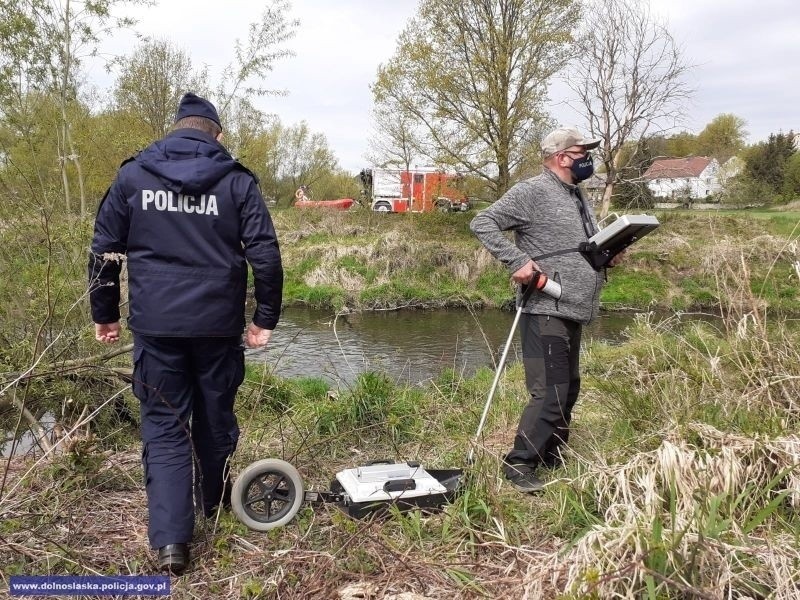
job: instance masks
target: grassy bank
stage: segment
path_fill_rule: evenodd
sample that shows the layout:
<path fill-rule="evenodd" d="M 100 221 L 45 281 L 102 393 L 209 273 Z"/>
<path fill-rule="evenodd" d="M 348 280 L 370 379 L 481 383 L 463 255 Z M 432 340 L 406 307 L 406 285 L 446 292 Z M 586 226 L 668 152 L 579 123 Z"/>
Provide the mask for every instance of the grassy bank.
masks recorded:
<path fill-rule="evenodd" d="M 500 466 L 525 396 L 522 369 L 514 365 L 502 379 L 474 465 L 467 472 L 464 491 L 442 514 L 392 514 L 384 520 L 353 521 L 333 508 L 304 508 L 289 526 L 266 533 L 250 532 L 227 513 L 197 524 L 193 571 L 173 583 L 173 598 L 383 598 L 399 600 L 453 598 L 793 598 L 800 581 L 800 491 L 800 402 L 800 335 L 750 318 L 728 321 L 718 330 L 703 322 L 683 327 L 642 317 L 621 346 L 591 345 L 584 352 L 584 383 L 565 466 L 544 474 L 549 483 L 543 495 L 524 497 L 503 484 Z M 332 390 L 320 379 L 278 380 L 257 366 L 249 369 L 236 406 L 244 434 L 235 458 L 234 473 L 260 457 L 283 457 L 298 467 L 307 485 L 326 490 L 335 471 L 374 459 L 416 459 L 431 467 L 462 467 L 493 374 L 488 369 L 467 380 L 446 372 L 427 387 L 403 387 L 379 373 L 366 373 L 349 389 Z M 146 513 L 134 424 L 119 424 L 90 436 L 71 435 L 66 448 L 43 460 L 17 459 L 6 464 L 0 508 L 0 562 L 2 574 L 151 573 L 155 565 L 146 541 Z"/>
<path fill-rule="evenodd" d="M 302 304 L 335 310 L 346 308 L 360 310 L 402 307 L 508 307 L 514 299 L 508 273 L 478 242 L 469 230 L 470 214 L 379 215 L 368 211 L 338 212 L 286 209 L 273 212 L 285 263 L 285 304 Z M 793 213 L 762 213 L 755 217 L 745 212 L 732 214 L 660 213 L 661 227 L 631 247 L 623 264 L 611 270 L 600 301 L 607 310 L 619 308 L 681 310 L 711 309 L 730 304 L 738 305 L 745 296 L 755 296 L 761 308 L 780 313 L 800 313 L 800 287 L 796 265 L 800 259 L 800 229 Z M 86 254 L 93 222 L 38 217 L 4 221 L 0 226 L 0 337 L 9 347 L 17 338 L 29 337 L 45 322 L 45 330 L 61 326 L 85 326 L 88 320 L 85 286 Z M 749 287 L 743 291 L 744 276 Z"/>
<path fill-rule="evenodd" d="M 405 306 L 509 306 L 513 296 L 507 271 L 482 248 L 469 230 L 470 214 L 378 215 L 367 211 L 340 213 L 288 209 L 274 213 L 287 266 L 286 303 L 304 303 L 318 307 L 363 309 Z M 752 292 L 764 308 L 785 312 L 800 312 L 800 287 L 793 265 L 799 258 L 797 220 L 789 213 L 762 214 L 753 219 L 746 213 L 733 214 L 659 213 L 662 226 L 631 248 L 623 265 L 611 271 L 601 299 L 605 308 L 686 310 L 709 309 L 736 299 L 743 269 L 747 269 Z"/>

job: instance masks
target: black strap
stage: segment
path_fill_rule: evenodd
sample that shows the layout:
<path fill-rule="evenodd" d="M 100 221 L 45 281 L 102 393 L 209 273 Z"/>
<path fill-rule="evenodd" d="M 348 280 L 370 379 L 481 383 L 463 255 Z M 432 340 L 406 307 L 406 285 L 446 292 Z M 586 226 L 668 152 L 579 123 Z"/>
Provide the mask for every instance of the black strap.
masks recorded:
<path fill-rule="evenodd" d="M 587 203 L 581 191 L 580 187 L 576 187 L 576 205 L 588 240 L 595 234 L 594 226 L 589 216 Z"/>
<path fill-rule="evenodd" d="M 556 251 L 532 257 L 532 260 L 535 262 L 542 259 L 576 252 L 581 254 L 597 272 L 608 265 L 607 264 L 614 256 L 608 251 L 598 251 L 595 243 L 591 243 L 587 241 L 581 243 L 579 247 Z"/>
<path fill-rule="evenodd" d="M 535 261 L 552 257 L 581 251 L 581 248 L 573 248 L 561 250 L 556 251 L 536 256 L 537 257 L 532 257 L 532 260 Z"/>

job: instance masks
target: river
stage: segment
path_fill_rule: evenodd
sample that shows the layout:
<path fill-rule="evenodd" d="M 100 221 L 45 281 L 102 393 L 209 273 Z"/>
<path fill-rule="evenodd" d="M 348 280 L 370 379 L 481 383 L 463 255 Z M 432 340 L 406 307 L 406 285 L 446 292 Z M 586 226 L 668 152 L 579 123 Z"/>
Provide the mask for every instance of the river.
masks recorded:
<path fill-rule="evenodd" d="M 265 362 L 279 377 L 321 377 L 335 385 L 350 383 L 360 373 L 366 370 L 385 371 L 400 383 L 415 384 L 424 383 L 449 368 L 468 376 L 480 367 L 490 365 L 500 356 L 514 318 L 514 313 L 496 310 L 470 312 L 466 310 L 409 310 L 355 313 L 337 316 L 329 311 L 299 308 L 290 308 L 285 310 L 266 351 L 247 351 L 247 359 L 252 362 Z M 634 313 L 605 313 L 584 330 L 584 339 L 599 339 L 612 342 L 619 340 L 624 330 L 634 319 Z M 508 358 L 512 362 L 519 354 L 518 335 Z"/>

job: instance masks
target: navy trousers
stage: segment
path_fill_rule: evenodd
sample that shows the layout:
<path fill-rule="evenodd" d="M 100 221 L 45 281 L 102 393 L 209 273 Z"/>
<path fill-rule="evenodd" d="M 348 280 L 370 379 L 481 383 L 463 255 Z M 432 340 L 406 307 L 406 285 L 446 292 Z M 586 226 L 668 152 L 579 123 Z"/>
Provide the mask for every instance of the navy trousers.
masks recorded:
<path fill-rule="evenodd" d="M 149 514 L 149 539 L 152 547 L 159 548 L 169 544 L 190 542 L 193 534 L 195 510 L 193 492 L 199 508 L 209 515 L 223 497 L 228 458 L 236 447 L 239 431 L 233 409 L 236 392 L 244 377 L 244 350 L 239 336 L 230 338 L 175 338 L 134 335 L 134 358 L 133 391 L 140 402 L 144 468 Z"/>
<path fill-rule="evenodd" d="M 529 394 L 529 400 L 522 413 L 512 449 L 505 457 L 505 472 L 507 477 L 523 472 L 531 472 L 541 465 L 554 467 L 560 463 L 560 446 L 568 441 L 572 410 L 577 400 L 580 388 L 579 356 L 582 328 L 579 323 L 551 316 L 523 314 L 521 320 L 521 337 L 527 390 Z"/>

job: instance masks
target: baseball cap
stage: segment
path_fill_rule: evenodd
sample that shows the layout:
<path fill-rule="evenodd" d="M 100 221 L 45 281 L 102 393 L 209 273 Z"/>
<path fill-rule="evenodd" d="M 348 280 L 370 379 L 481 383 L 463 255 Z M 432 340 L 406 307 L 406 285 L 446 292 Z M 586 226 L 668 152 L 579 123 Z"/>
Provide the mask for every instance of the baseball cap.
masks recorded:
<path fill-rule="evenodd" d="M 598 138 L 594 139 L 584 138 L 583 134 L 575 127 L 559 127 L 546 135 L 541 142 L 541 148 L 544 156 L 549 156 L 573 146 L 581 146 L 588 150 L 598 147 L 602 140 Z"/>
<path fill-rule="evenodd" d="M 222 129 L 219 117 L 216 109 L 212 103 L 206 99 L 189 92 L 184 95 L 180 101 L 175 119 L 176 123 L 182 119 L 187 117 L 194 116 L 204 117 L 214 122 Z"/>

